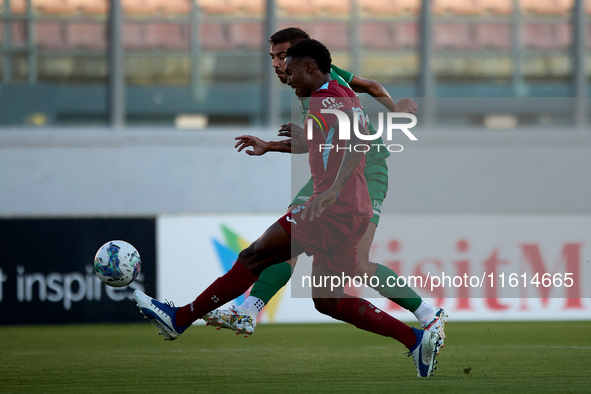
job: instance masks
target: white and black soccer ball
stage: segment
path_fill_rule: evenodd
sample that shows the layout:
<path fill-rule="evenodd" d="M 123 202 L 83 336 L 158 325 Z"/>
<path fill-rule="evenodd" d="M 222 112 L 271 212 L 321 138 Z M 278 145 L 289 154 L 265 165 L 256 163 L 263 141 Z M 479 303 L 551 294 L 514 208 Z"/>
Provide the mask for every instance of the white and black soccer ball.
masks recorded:
<path fill-rule="evenodd" d="M 101 281 L 109 286 L 118 287 L 122 287 L 130 284 L 139 275 L 141 268 L 141 260 L 138 251 L 130 244 L 124 241 L 118 240 L 114 240 L 106 243 L 100 247 L 95 256 L 94 263 L 94 268 L 95 272 Z"/>

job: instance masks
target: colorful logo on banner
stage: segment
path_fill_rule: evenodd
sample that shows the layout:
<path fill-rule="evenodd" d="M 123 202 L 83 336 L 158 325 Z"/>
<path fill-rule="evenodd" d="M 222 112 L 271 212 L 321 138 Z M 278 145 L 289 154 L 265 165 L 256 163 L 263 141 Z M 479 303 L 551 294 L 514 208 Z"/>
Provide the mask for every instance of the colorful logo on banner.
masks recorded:
<path fill-rule="evenodd" d="M 241 237 L 234 231 L 225 225 L 221 225 L 220 228 L 224 238 L 223 244 L 218 239 L 212 238 L 212 241 L 218 255 L 221 266 L 223 272 L 228 272 L 232 267 L 238 256 L 239 252 L 249 246 L 251 244 L 247 240 Z M 283 295 L 284 288 L 282 288 L 271 300 L 265 307 L 259 316 L 259 320 L 263 316 L 263 312 L 267 314 L 269 322 L 273 322 L 276 315 L 276 311 Z M 246 293 L 235 300 L 238 305 L 244 302 Z"/>

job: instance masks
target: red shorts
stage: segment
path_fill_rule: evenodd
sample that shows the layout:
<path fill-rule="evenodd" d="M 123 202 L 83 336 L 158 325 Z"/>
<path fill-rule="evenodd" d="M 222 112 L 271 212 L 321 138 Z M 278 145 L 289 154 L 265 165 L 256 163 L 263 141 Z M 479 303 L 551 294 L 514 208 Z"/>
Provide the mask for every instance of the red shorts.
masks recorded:
<path fill-rule="evenodd" d="M 303 204 L 281 217 L 278 221 L 281 225 L 292 237 L 292 241 L 301 246 L 307 255 L 313 255 L 313 265 L 319 265 L 324 264 L 328 268 L 338 274 L 344 273 L 349 276 L 354 276 L 358 262 L 357 253 L 357 246 L 368 226 L 371 217 L 366 217 L 335 215 L 330 212 L 330 208 L 324 211 L 321 216 L 311 221 L 307 219 L 302 221 Z"/>

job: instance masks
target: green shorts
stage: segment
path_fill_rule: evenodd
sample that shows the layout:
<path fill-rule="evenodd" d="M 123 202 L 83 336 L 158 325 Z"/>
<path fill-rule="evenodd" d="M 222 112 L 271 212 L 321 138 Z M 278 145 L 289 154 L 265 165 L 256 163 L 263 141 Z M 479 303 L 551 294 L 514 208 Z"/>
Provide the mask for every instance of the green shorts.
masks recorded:
<path fill-rule="evenodd" d="M 388 169 L 385 159 L 381 159 L 366 166 L 364 173 L 367 184 L 373 211 L 374 214 L 370 221 L 378 225 L 381 213 L 382 203 L 386 196 L 388 187 Z M 307 203 L 313 194 L 313 182 L 311 178 L 298 192 L 290 205 L 298 205 Z"/>

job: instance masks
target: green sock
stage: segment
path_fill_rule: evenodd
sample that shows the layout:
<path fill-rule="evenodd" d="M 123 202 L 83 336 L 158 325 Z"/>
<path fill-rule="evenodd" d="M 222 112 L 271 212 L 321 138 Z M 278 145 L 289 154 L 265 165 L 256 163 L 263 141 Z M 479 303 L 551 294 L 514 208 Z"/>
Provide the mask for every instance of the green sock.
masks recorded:
<path fill-rule="evenodd" d="M 404 287 L 391 287 L 387 286 L 375 288 L 375 290 L 379 292 L 379 294 L 389 299 L 404 308 L 412 312 L 416 311 L 422 302 L 421 297 L 412 289 L 407 285 Z M 389 283 L 387 281 L 388 277 L 393 277 L 398 278 L 398 275 L 391 269 L 381 264 L 377 264 L 377 269 L 375 275 L 379 280 L 381 284 Z"/>
<path fill-rule="evenodd" d="M 260 275 L 258 279 L 254 284 L 250 292 L 250 296 L 256 297 L 262 300 L 266 305 L 271 299 L 281 288 L 287 284 L 292 274 L 291 264 L 284 262 L 282 263 L 276 264 L 265 269 Z"/>

